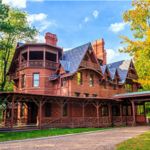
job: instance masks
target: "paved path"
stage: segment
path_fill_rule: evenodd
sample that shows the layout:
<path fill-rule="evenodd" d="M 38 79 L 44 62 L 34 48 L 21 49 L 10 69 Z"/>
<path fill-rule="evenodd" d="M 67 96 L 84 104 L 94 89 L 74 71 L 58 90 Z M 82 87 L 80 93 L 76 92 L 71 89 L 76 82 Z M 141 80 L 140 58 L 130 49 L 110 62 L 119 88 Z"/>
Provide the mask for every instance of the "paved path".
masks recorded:
<path fill-rule="evenodd" d="M 60 137 L 47 139 L 37 140 L 32 141 L 20 142 L 14 143 L 0 144 L 0 150 L 42 150 L 40 149 L 47 150 L 111 150 L 115 149 L 115 145 L 123 141 L 139 135 L 149 130 L 150 127 L 148 126 L 143 126 L 139 127 L 121 128 L 117 129 L 99 132 L 83 134 L 79 134 L 77 135 Z"/>

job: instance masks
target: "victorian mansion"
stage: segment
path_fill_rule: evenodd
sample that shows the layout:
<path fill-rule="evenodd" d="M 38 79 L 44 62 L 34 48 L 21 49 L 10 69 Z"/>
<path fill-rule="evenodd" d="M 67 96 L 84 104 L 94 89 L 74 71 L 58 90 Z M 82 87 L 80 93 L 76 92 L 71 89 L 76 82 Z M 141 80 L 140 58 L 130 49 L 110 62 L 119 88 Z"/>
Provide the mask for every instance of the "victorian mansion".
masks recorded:
<path fill-rule="evenodd" d="M 42 129 L 55 127 L 59 128 L 80 127 L 92 127 L 121 126 L 133 126 L 137 124 L 144 125 L 146 122 L 145 101 L 147 101 L 150 93 L 142 92 L 138 92 L 138 89 L 143 87 L 137 82 L 138 76 L 132 60 L 123 60 L 113 63 L 107 64 L 107 54 L 104 48 L 104 40 L 100 39 L 93 42 L 93 44 L 87 43 L 76 47 L 67 51 L 63 51 L 63 48 L 57 46 L 57 36 L 48 32 L 45 36 L 46 43 L 18 43 L 7 75 L 10 77 L 10 81 L 14 83 L 14 92 L 1 92 L 0 95 L 4 101 L 7 97 L 6 104 L 0 109 L 3 109 L 0 121 L 0 129 L 4 130 L 5 129 L 15 130 L 23 128 L 38 128 Z"/>

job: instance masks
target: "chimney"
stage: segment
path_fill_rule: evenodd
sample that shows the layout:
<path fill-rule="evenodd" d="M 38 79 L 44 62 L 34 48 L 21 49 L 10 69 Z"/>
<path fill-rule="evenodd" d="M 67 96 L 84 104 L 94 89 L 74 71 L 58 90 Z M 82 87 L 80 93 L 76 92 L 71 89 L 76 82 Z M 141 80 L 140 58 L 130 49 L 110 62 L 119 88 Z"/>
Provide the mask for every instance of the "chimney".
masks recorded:
<path fill-rule="evenodd" d="M 45 36 L 46 43 L 53 46 L 57 46 L 57 42 L 58 40 L 56 35 L 54 34 L 50 34 L 52 33 L 47 32 Z"/>
<path fill-rule="evenodd" d="M 107 53 L 105 49 L 104 51 L 104 44 L 105 44 L 103 39 L 98 39 L 100 40 L 95 40 L 93 43 L 94 51 L 98 59 L 102 59 L 103 61 L 103 65 L 105 65 L 107 63 L 106 60 Z"/>

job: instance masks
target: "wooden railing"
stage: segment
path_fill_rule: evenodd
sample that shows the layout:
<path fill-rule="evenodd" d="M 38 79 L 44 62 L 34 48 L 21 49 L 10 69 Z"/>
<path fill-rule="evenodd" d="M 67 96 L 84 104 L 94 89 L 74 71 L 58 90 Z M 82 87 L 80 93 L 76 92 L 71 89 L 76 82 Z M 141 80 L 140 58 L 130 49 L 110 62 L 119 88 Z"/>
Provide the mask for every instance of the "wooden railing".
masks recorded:
<path fill-rule="evenodd" d="M 113 117 L 113 126 L 127 126 L 125 125 L 131 126 L 133 123 L 133 116 L 117 116 Z"/>
<path fill-rule="evenodd" d="M 21 69 L 29 67 L 43 67 L 52 68 L 56 68 L 58 63 L 52 61 L 44 60 L 31 60 L 22 62 L 21 61 L 20 68 Z"/>
<path fill-rule="evenodd" d="M 90 68 L 99 69 L 99 65 L 97 64 L 86 61 L 82 61 L 81 64 L 83 66 L 89 67 Z"/>
<path fill-rule="evenodd" d="M 109 117 L 98 117 L 100 118 L 94 117 L 84 117 L 86 118 L 78 117 L 80 118 L 76 117 L 74 118 L 42 118 L 41 123 L 42 126 L 54 127 L 68 125 L 76 126 L 85 125 L 99 125 L 110 124 L 111 122 Z"/>
<path fill-rule="evenodd" d="M 136 74 L 128 73 L 128 76 L 129 78 L 138 79 L 138 78 Z"/>
<path fill-rule="evenodd" d="M 19 77 L 19 72 L 14 72 L 16 73 L 10 74 L 10 80 L 18 79 Z"/>

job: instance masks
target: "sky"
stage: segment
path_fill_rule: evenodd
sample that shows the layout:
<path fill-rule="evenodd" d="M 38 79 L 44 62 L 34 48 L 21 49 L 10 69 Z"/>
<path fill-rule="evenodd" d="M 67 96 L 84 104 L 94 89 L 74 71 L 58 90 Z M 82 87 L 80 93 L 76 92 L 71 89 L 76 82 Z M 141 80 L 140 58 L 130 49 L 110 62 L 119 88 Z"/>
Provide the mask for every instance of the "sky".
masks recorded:
<path fill-rule="evenodd" d="M 118 0 L 114 1 L 110 0 L 100 1 L 64 1 L 58 0 L 60 1 L 40 0 L 2 0 L 2 2 L 8 4 L 13 7 L 19 8 L 28 12 L 29 16 L 28 15 L 28 20 L 31 26 L 35 26 L 40 32 L 38 36 L 38 42 L 45 42 L 44 36 L 47 31 L 51 33 L 56 34 L 58 39 L 57 46 L 65 48 L 64 50 L 70 49 L 84 44 L 90 42 L 93 44 L 93 41 L 103 38 L 105 42 L 105 49 L 107 52 L 107 63 L 111 63 L 117 61 L 131 58 L 129 54 L 119 53 L 117 48 L 122 48 L 127 45 L 120 44 L 121 38 L 119 38 L 120 35 L 127 36 L 131 39 L 133 34 L 130 30 L 130 23 L 124 23 L 122 15 L 127 10 L 132 9 L 132 1 L 120 1 Z"/>

